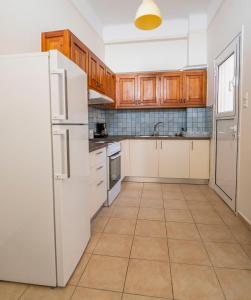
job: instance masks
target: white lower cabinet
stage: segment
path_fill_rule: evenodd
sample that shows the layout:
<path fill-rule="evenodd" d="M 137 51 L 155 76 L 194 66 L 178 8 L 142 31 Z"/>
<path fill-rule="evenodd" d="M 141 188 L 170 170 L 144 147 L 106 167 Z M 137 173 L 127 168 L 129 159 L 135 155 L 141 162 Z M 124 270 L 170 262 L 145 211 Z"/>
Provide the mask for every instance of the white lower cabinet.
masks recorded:
<path fill-rule="evenodd" d="M 145 177 L 174 178 L 179 179 L 209 179 L 209 156 L 210 140 L 138 140 L 134 140 L 129 140 L 130 147 L 129 155 L 127 152 L 127 159 L 129 156 L 129 173 L 124 176 Z"/>
<path fill-rule="evenodd" d="M 106 152 L 106 148 L 104 148 L 90 153 L 90 167 L 91 165 L 90 175 L 89 182 L 90 180 L 89 193 L 90 213 L 91 217 L 95 214 L 107 199 L 107 171 Z"/>
<path fill-rule="evenodd" d="M 209 175 L 210 161 L 209 156 L 210 158 L 210 141 L 206 140 L 193 140 L 192 142 L 191 140 L 190 161 L 190 178 L 197 179 L 209 179 Z"/>
<path fill-rule="evenodd" d="M 159 147 L 159 177 L 170 178 L 189 178 L 189 165 L 190 145 L 190 141 L 182 141 L 162 140 L 158 142 Z"/>
<path fill-rule="evenodd" d="M 158 149 L 157 140 L 130 140 L 130 176 L 145 177 L 158 177 Z"/>

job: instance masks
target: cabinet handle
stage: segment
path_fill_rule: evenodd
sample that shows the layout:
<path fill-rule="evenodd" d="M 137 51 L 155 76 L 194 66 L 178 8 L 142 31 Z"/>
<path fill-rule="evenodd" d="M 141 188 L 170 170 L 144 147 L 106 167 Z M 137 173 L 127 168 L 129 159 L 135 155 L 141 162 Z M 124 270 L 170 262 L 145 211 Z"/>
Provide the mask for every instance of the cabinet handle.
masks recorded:
<path fill-rule="evenodd" d="M 156 150 L 157 148 L 157 138 L 156 140 Z"/>
<path fill-rule="evenodd" d="M 162 148 L 162 139 L 161 141 L 161 150 Z"/>
<path fill-rule="evenodd" d="M 104 181 L 102 180 L 96 185 L 99 186 L 102 184 L 103 184 Z"/>
<path fill-rule="evenodd" d="M 96 155 L 99 155 L 103 153 L 103 151 L 99 151 L 101 152 L 96 153 Z"/>
<path fill-rule="evenodd" d="M 194 148 L 194 142 L 192 140 L 191 145 L 191 149 L 193 152 Z"/>
<path fill-rule="evenodd" d="M 104 167 L 102 166 L 101 166 L 96 169 L 97 171 L 102 169 Z"/>

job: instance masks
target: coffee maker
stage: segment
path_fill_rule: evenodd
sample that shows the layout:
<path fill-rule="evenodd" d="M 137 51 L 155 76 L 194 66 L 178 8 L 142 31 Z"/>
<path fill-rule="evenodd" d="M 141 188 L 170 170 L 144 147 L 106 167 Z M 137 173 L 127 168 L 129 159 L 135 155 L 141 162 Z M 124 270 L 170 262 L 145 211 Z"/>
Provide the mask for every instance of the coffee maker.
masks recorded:
<path fill-rule="evenodd" d="M 104 138 L 108 136 L 107 132 L 107 128 L 106 123 L 96 123 L 96 131 L 94 135 L 95 138 Z"/>

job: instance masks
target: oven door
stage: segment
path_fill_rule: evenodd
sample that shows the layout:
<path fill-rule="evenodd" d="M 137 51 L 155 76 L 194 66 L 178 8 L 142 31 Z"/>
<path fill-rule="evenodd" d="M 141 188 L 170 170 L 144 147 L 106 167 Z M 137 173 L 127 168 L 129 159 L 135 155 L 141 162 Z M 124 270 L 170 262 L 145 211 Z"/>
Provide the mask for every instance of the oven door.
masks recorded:
<path fill-rule="evenodd" d="M 111 190 L 117 182 L 119 182 L 121 178 L 121 153 L 119 152 L 109 157 L 109 190 Z"/>

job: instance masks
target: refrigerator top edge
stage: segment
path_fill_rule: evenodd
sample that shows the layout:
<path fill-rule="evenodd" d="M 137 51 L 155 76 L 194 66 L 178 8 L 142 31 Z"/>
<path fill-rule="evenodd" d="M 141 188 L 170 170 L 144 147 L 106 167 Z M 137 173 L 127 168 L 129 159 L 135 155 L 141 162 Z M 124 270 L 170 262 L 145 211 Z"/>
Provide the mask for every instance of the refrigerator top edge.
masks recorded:
<path fill-rule="evenodd" d="M 12 54 L 0 55 L 0 59 L 13 58 L 11 59 L 16 58 L 16 59 L 21 58 L 32 57 L 39 56 L 45 56 L 49 57 L 50 52 L 36 52 L 32 53 L 26 53 L 16 54 Z"/>

